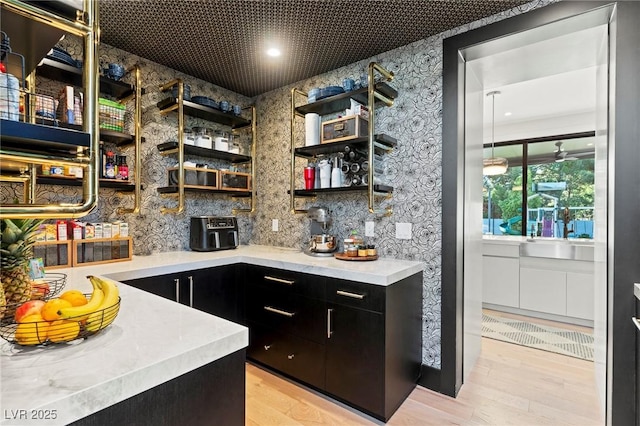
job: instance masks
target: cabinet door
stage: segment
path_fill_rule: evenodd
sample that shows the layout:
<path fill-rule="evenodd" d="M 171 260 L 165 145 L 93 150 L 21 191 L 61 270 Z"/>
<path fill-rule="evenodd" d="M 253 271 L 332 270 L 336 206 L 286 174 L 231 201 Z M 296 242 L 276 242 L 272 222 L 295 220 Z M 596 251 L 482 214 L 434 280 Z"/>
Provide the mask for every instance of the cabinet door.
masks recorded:
<path fill-rule="evenodd" d="M 238 322 L 241 320 L 238 307 L 240 303 L 239 295 L 241 294 L 239 287 L 241 283 L 237 283 L 235 277 L 236 265 L 227 265 L 218 267 L 191 271 L 184 274 L 183 286 L 189 287 L 190 300 L 185 302 L 194 308 L 223 318 L 231 321 Z"/>
<path fill-rule="evenodd" d="M 482 279 L 483 297 L 482 302 L 498 305 L 513 307 L 519 307 L 519 258 L 511 258 L 487 256 L 483 256 L 483 270 Z"/>
<path fill-rule="evenodd" d="M 369 412 L 384 415 L 384 314 L 335 304 L 328 304 L 328 330 L 330 334 L 326 341 L 326 380 L 325 387 L 326 391 L 353 404 Z"/>
<path fill-rule="evenodd" d="M 183 300 L 184 296 L 182 295 L 180 281 L 176 284 L 175 279 L 180 279 L 180 275 L 162 275 L 160 276 L 148 277 L 124 281 L 124 283 L 131 286 L 174 301 L 178 301 L 179 294 Z"/>
<path fill-rule="evenodd" d="M 520 308 L 535 311 L 560 315 L 566 315 L 566 272 L 533 268 L 520 268 Z"/>
<path fill-rule="evenodd" d="M 249 321 L 250 336 L 247 356 L 270 367 L 320 389 L 324 388 L 325 377 L 324 354 L 325 349 L 323 345 L 289 334 L 280 332 L 268 327 Z"/>
<path fill-rule="evenodd" d="M 592 320 L 594 319 L 594 275 L 586 273 L 567 272 L 567 316 Z"/>

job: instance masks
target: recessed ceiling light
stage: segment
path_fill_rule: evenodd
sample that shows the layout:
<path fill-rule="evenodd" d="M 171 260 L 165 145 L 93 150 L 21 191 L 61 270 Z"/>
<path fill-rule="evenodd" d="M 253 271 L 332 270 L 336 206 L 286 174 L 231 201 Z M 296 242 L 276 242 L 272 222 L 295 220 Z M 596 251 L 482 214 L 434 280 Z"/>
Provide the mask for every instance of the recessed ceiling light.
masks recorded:
<path fill-rule="evenodd" d="M 266 54 L 269 56 L 273 57 L 277 57 L 281 55 L 281 53 L 280 49 L 273 47 L 268 49 L 267 48 Z"/>
<path fill-rule="evenodd" d="M 510 112 L 506 112 L 505 111 L 504 116 L 508 116 L 507 117 L 512 115 L 512 113 Z"/>

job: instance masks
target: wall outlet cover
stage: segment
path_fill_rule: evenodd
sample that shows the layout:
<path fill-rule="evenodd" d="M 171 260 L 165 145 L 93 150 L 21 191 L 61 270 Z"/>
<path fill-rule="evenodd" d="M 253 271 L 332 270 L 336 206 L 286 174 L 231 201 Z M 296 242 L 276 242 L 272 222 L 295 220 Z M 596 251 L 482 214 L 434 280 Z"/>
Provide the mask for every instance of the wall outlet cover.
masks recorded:
<path fill-rule="evenodd" d="M 272 231 L 274 232 L 278 232 L 279 230 L 279 220 L 277 219 L 272 219 Z"/>
<path fill-rule="evenodd" d="M 412 237 L 412 224 L 410 223 L 396 223 L 396 238 L 399 239 L 405 239 L 410 240 Z"/>
<path fill-rule="evenodd" d="M 365 224 L 365 236 L 368 237 L 373 237 L 375 236 L 374 231 L 374 222 L 372 221 L 366 221 Z"/>

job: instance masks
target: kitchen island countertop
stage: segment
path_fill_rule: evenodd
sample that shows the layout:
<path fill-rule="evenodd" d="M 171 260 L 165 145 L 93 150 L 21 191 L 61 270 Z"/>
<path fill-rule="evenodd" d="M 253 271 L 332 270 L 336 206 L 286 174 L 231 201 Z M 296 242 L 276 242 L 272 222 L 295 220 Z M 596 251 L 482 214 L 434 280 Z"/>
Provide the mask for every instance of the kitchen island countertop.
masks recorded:
<path fill-rule="evenodd" d="M 248 328 L 122 284 L 120 290 L 122 301 L 119 315 L 110 327 L 86 340 L 45 347 L 24 348 L 0 341 L 2 425 L 56 425 L 70 423 L 248 346 Z M 132 261 L 62 269 L 55 271 L 67 274 L 66 288 L 90 292 L 91 286 L 85 275 L 103 275 L 118 281 L 237 263 L 247 263 L 381 285 L 388 285 L 423 270 L 423 263 L 382 258 L 372 262 L 347 262 L 329 258 L 315 258 L 292 249 L 264 246 L 242 246 L 236 249 L 216 252 L 175 252 L 133 257 Z"/>

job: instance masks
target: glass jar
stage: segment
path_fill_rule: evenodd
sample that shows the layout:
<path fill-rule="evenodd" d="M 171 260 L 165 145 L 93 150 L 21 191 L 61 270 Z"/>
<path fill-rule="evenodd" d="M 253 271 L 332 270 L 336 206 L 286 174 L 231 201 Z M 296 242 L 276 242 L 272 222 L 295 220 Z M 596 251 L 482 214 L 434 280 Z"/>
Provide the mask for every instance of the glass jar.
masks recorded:
<path fill-rule="evenodd" d="M 366 257 L 367 255 L 368 249 L 367 251 L 367 246 L 363 245 L 359 245 L 358 248 L 358 257 Z"/>
<path fill-rule="evenodd" d="M 346 255 L 349 257 L 358 257 L 358 250 L 357 246 L 353 245 L 347 248 Z"/>
<path fill-rule="evenodd" d="M 375 247 L 375 245 L 368 245 L 367 248 L 367 255 L 370 256 L 375 256 L 377 255 L 377 251 Z"/>

